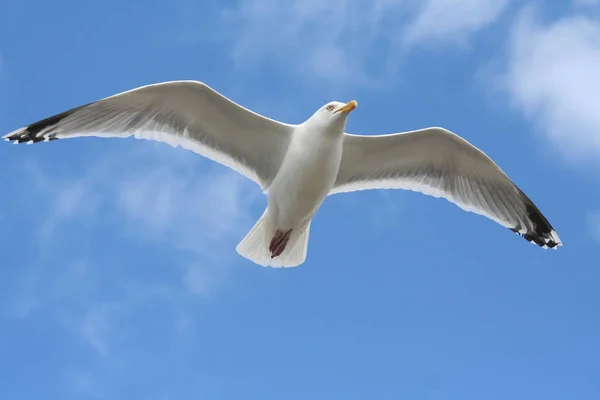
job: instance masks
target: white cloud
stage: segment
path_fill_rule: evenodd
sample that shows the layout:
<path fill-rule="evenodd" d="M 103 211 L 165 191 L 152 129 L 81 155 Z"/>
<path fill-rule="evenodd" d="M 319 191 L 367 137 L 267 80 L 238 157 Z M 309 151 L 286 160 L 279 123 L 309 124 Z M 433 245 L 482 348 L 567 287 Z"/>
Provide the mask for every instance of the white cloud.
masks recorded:
<path fill-rule="evenodd" d="M 598 107 L 600 102 L 600 20 L 582 15 L 567 16 L 550 23 L 541 22 L 535 9 L 527 9 L 520 17 L 512 33 L 508 48 L 508 59 L 503 78 L 503 82 L 514 103 L 563 154 L 572 159 L 597 158 L 600 153 L 600 114 Z"/>
<path fill-rule="evenodd" d="M 234 42 L 232 56 L 237 65 L 246 66 L 274 62 L 283 64 L 296 73 L 329 80 L 344 81 L 350 78 L 365 78 L 364 63 L 359 61 L 374 38 L 378 36 L 384 13 L 397 8 L 403 2 L 384 0 L 367 1 L 361 0 L 342 0 L 332 1 L 312 0 L 288 2 L 273 0 L 252 0 L 238 2 L 224 13 L 223 23 L 236 34 L 231 38 Z"/>
<path fill-rule="evenodd" d="M 121 305 L 117 304 L 101 304 L 86 311 L 82 317 L 79 324 L 79 328 L 82 337 L 93 350 L 102 355 L 106 355 L 110 350 L 110 341 L 113 334 L 114 336 L 114 314 L 121 311 Z"/>
<path fill-rule="evenodd" d="M 90 218 L 96 210 L 99 205 L 99 197 L 92 187 L 93 182 L 85 180 L 63 181 L 46 178 L 43 183 L 47 190 L 42 190 L 43 195 L 51 206 L 51 212 L 48 213 L 40 228 L 39 233 L 41 239 L 47 241 L 52 240 L 56 230 L 62 223 L 62 225 L 75 219 Z M 49 185 L 53 185 L 52 189 Z"/>
<path fill-rule="evenodd" d="M 248 211 L 256 197 L 251 195 L 250 186 L 254 184 L 232 171 L 221 171 L 216 173 L 202 174 L 195 173 L 196 163 L 180 168 L 174 168 L 167 166 L 159 166 L 147 169 L 141 168 L 129 171 L 115 181 L 115 198 L 117 209 L 127 218 L 134 223 L 129 230 L 132 236 L 141 234 L 146 238 L 170 241 L 177 248 L 191 250 L 205 254 L 207 249 L 211 251 L 213 243 L 225 238 L 241 234 L 238 227 L 246 225 L 250 218 Z"/>
<path fill-rule="evenodd" d="M 331 82 L 373 83 L 373 80 L 381 81 L 392 72 L 403 49 L 398 43 L 414 45 L 426 43 L 451 44 L 465 40 L 477 31 L 493 22 L 506 8 L 510 0 L 316 0 L 290 1 L 267 0 L 247 0 L 235 2 L 223 15 L 223 31 L 234 32 L 228 39 L 233 42 L 232 56 L 237 65 L 244 67 L 277 63 L 304 77 L 327 80 Z M 369 63 L 375 56 L 377 63 Z"/>
<path fill-rule="evenodd" d="M 228 264 L 238 257 L 234 247 L 254 222 L 249 210 L 262 195 L 254 183 L 223 167 L 218 167 L 183 149 L 173 149 L 163 144 L 135 141 L 134 146 L 117 143 L 108 162 L 101 154 L 91 156 L 89 161 L 79 164 L 74 160 L 62 169 L 49 167 L 54 161 L 26 162 L 14 178 L 22 183 L 18 191 L 12 191 L 20 200 L 11 205 L 12 211 L 32 233 L 38 254 L 33 256 L 34 264 L 14 266 L 14 271 L 22 271 L 13 286 L 12 314 L 24 319 L 43 311 L 55 315 L 68 332 L 74 333 L 94 354 L 113 357 L 127 345 L 132 328 L 127 319 L 142 312 L 150 303 L 160 306 L 164 313 L 172 314 L 172 334 L 179 334 L 193 326 L 193 320 L 180 318 L 190 304 L 191 296 L 201 298 L 211 295 L 226 280 Z M 132 267 L 127 268 L 127 256 L 111 252 L 99 259 L 89 245 L 92 241 L 107 247 L 118 241 L 137 246 L 165 246 L 172 255 L 171 270 L 163 272 L 165 280 L 158 283 L 145 280 L 146 276 L 137 271 L 131 276 Z M 105 223 L 101 232 L 110 232 L 108 237 L 98 237 L 97 225 Z M 35 215 L 30 212 L 34 203 Z"/>
<path fill-rule="evenodd" d="M 421 43 L 462 42 L 479 30 L 495 21 L 507 8 L 512 0 L 429 0 L 421 3 L 419 12 L 406 31 L 404 41 L 410 45 Z"/>
<path fill-rule="evenodd" d="M 181 149 L 173 149 L 163 144 L 138 142 L 132 151 L 114 155 L 110 161 L 104 160 L 98 164 L 75 171 L 49 173 L 46 167 L 34 162 L 26 164 L 25 173 L 35 192 L 25 196 L 37 205 L 36 222 L 40 224 L 40 238 L 45 241 L 61 235 L 56 230 L 67 228 L 66 224 L 75 223 L 80 226 L 95 220 L 104 212 L 117 216 L 119 232 L 125 232 L 128 240 L 145 242 L 150 241 L 160 241 L 161 245 L 203 253 L 218 241 L 239 236 L 244 233 L 238 228 L 252 222 L 249 210 L 261 194 L 254 184 L 235 172 L 223 167 L 207 170 L 207 163 L 201 157 Z M 20 203 L 23 208 L 27 208 L 27 204 Z M 44 216 L 40 222 L 39 215 Z"/>

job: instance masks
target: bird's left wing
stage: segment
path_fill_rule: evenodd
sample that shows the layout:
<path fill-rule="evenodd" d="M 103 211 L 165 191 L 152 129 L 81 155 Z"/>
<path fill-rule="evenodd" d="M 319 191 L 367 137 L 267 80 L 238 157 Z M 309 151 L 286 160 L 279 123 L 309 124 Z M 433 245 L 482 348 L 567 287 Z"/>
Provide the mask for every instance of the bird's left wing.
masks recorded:
<path fill-rule="evenodd" d="M 442 197 L 464 209 L 487 217 L 517 233 L 529 241 L 543 247 L 554 248 L 561 245 L 561 241 L 552 226 L 533 203 L 486 154 L 462 138 L 443 128 L 429 128 L 403 133 L 374 136 L 344 134 L 341 166 L 332 193 L 382 188 L 412 190 L 436 197 Z"/>
<path fill-rule="evenodd" d="M 267 189 L 278 171 L 287 150 L 293 130 L 293 126 L 264 117 L 237 104 L 201 82 L 193 81 L 173 81 L 144 86 L 57 114 L 5 135 L 4 139 L 18 143 L 31 143 L 83 136 L 114 137 L 127 137 L 132 135 L 136 138 L 160 141 L 187 149 L 234 169 L 259 184 L 263 190 Z"/>

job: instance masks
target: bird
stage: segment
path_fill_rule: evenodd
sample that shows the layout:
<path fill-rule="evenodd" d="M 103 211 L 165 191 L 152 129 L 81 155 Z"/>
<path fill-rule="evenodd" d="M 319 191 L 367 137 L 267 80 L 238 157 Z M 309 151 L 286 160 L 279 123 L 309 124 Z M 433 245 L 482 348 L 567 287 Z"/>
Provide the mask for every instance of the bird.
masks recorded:
<path fill-rule="evenodd" d="M 405 189 L 448 200 L 464 210 L 487 217 L 542 248 L 557 249 L 562 243 L 555 229 L 529 198 L 489 156 L 460 136 L 447 129 L 434 127 L 389 134 L 358 135 L 345 132 L 348 117 L 359 104 L 354 100 L 347 102 L 331 101 L 319 108 L 301 124 L 290 124 L 271 119 L 244 107 L 202 82 L 193 80 L 178 80 L 145 85 L 67 110 L 16 130 L 3 136 L 5 140 L 16 144 L 44 142 L 85 136 L 147 139 L 184 148 L 236 171 L 256 183 L 267 197 L 267 206 L 258 220 L 236 247 L 237 254 L 254 263 L 266 267 L 295 267 L 306 262 L 311 222 L 325 199 L 332 194 L 375 189 Z"/>

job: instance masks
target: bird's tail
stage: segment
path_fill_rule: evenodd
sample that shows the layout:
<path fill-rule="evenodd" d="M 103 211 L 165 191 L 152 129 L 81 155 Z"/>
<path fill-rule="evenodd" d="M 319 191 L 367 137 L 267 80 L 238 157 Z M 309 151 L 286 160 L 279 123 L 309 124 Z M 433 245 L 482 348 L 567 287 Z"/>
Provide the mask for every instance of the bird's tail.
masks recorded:
<path fill-rule="evenodd" d="M 293 229 L 290 233 L 289 240 L 283 251 L 279 256 L 272 258 L 269 246 L 277 231 L 277 227 L 273 226 L 268 218 L 266 210 L 254 226 L 237 246 L 236 251 L 243 257 L 261 266 L 280 267 L 294 267 L 303 263 L 306 259 L 310 227 L 310 221 L 299 229 Z"/>

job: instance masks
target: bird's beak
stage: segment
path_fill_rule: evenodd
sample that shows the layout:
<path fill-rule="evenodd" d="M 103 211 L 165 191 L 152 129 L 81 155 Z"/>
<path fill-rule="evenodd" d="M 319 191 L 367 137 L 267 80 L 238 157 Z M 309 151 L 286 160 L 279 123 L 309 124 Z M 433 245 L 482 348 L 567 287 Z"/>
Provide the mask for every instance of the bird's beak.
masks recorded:
<path fill-rule="evenodd" d="M 355 109 L 358 105 L 357 101 L 353 100 L 350 101 L 343 106 L 336 110 L 335 113 L 342 112 L 349 112 Z"/>

